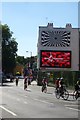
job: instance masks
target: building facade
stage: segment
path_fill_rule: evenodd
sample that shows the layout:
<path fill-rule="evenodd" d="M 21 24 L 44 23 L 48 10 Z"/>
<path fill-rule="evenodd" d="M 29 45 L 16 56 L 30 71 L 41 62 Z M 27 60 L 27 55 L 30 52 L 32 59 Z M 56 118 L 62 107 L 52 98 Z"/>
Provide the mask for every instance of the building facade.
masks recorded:
<path fill-rule="evenodd" d="M 80 44 L 79 40 L 80 42 L 80 37 L 79 37 L 80 35 L 79 28 L 72 28 L 72 25 L 70 24 L 66 24 L 65 28 L 60 28 L 62 27 L 58 28 L 53 26 L 53 23 L 48 23 L 48 25 L 46 26 L 39 26 L 39 32 L 37 48 L 37 55 L 38 53 L 37 61 L 37 65 L 38 69 L 45 70 L 43 69 L 48 70 L 57 70 L 61 71 L 59 70 L 74 71 L 79 71 L 80 67 L 79 60 L 80 62 L 80 54 L 79 56 L 80 52 L 79 53 L 80 49 Z"/>

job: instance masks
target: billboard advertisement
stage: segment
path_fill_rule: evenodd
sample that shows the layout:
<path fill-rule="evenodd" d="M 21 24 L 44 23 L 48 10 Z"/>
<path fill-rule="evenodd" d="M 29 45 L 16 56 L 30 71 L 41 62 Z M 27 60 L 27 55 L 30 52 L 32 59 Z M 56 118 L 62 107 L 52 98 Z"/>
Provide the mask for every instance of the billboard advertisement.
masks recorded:
<path fill-rule="evenodd" d="M 40 53 L 40 67 L 41 67 L 45 68 L 43 67 L 50 68 L 71 68 L 71 51 L 59 51 L 55 50 L 57 51 L 53 50 L 41 50 Z"/>

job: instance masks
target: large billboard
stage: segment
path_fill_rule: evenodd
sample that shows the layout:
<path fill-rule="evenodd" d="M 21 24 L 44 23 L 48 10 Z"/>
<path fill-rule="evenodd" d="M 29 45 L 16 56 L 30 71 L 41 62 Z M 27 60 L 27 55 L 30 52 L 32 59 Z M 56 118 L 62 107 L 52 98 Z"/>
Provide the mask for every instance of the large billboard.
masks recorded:
<path fill-rule="evenodd" d="M 67 23 L 65 27 L 65 28 L 60 27 L 62 28 L 55 27 L 54 28 L 53 23 L 48 23 L 48 25 L 46 26 L 39 26 L 39 30 L 38 45 L 37 43 L 38 50 L 37 48 L 38 52 L 37 63 L 37 68 L 44 71 L 51 70 L 55 70 L 53 71 L 59 70 L 64 71 L 62 70 L 69 71 L 79 71 L 80 69 L 80 65 L 79 61 L 80 61 L 79 55 L 80 51 L 80 44 L 79 31 L 80 29 L 78 28 L 72 28 L 72 25 Z"/>
<path fill-rule="evenodd" d="M 71 51 L 62 51 L 48 50 L 41 50 L 40 53 L 40 67 L 44 67 L 43 68 L 45 67 L 48 68 L 71 68 Z"/>

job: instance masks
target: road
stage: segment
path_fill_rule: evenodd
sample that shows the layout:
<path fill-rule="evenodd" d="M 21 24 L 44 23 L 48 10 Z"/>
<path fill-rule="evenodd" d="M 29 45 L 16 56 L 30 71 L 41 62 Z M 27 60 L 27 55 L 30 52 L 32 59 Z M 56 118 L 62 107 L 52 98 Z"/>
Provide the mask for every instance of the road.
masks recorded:
<path fill-rule="evenodd" d="M 0 118 L 73 118 L 75 119 L 79 117 L 79 112 L 80 110 L 78 109 L 79 107 L 79 102 L 77 99 L 77 101 L 72 99 L 72 96 L 66 101 L 61 98 L 56 100 L 54 92 L 54 88 L 50 87 L 48 87 L 48 89 L 47 93 L 42 93 L 41 90 L 41 86 L 33 85 L 28 86 L 28 90 L 26 92 L 23 88 L 23 79 L 22 79 L 20 80 L 19 81 L 19 85 L 17 86 L 15 86 L 15 82 L 11 83 L 5 83 L 4 86 L 0 86 L 0 97 L 1 95 L 0 104 Z"/>

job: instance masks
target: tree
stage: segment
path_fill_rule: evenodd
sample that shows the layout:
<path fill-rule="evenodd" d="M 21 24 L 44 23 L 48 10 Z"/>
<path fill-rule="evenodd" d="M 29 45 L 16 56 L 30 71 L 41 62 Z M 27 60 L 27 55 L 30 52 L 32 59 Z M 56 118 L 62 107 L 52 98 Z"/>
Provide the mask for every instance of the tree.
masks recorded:
<path fill-rule="evenodd" d="M 24 56 L 16 56 L 16 63 L 18 64 L 25 65 L 25 60 Z"/>
<path fill-rule="evenodd" d="M 11 31 L 10 30 L 10 29 L 7 24 L 1 25 L 2 27 L 2 70 L 6 72 L 6 73 L 11 72 L 13 72 L 13 70 L 16 64 L 15 57 L 17 54 L 18 53 L 16 53 L 18 49 L 17 48 L 18 43 L 17 43 L 15 38 L 12 37 L 13 32 Z"/>

